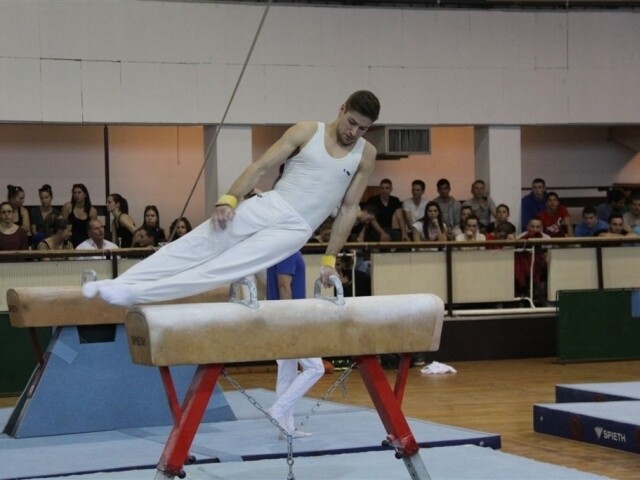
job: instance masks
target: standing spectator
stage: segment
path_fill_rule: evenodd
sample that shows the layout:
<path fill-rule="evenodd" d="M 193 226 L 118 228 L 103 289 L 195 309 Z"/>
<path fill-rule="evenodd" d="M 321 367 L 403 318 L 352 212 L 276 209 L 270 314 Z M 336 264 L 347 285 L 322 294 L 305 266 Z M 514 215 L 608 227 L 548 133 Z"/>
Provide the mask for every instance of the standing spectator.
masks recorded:
<path fill-rule="evenodd" d="M 24 207 L 25 193 L 21 186 L 7 185 L 8 193 L 8 200 L 13 208 L 13 223 L 21 227 L 26 231 L 29 237 L 31 234 L 31 229 L 29 211 Z"/>
<path fill-rule="evenodd" d="M 122 248 L 128 248 L 132 247 L 133 241 L 133 236 L 136 231 L 136 227 L 135 223 L 129 214 L 129 209 L 127 200 L 119 194 L 113 193 L 107 196 L 106 203 L 107 211 L 111 214 L 113 218 L 111 226 L 112 237 L 112 241 L 117 244 Z"/>
<path fill-rule="evenodd" d="M 631 202 L 629 211 L 623 215 L 625 225 L 625 229 L 629 230 L 633 230 L 637 227 L 640 227 L 640 191 L 636 191 L 631 194 Z"/>
<path fill-rule="evenodd" d="M 544 210 L 538 214 L 538 218 L 542 221 L 544 233 L 552 237 L 573 237 L 573 227 L 568 209 L 560 203 L 559 196 L 554 192 L 548 192 Z"/>
<path fill-rule="evenodd" d="M 324 374 L 324 366 L 321 358 L 292 359 L 277 360 L 278 367 L 276 387 L 277 400 L 269 409 L 270 414 L 288 434 L 294 437 L 306 437 L 310 435 L 295 428 L 293 412 L 295 404 Z M 305 284 L 305 266 L 303 258 L 299 251 L 267 269 L 267 300 L 287 300 L 302 299 L 306 297 Z M 298 363 L 302 368 L 302 372 L 298 374 Z"/>
<path fill-rule="evenodd" d="M 598 218 L 596 207 L 588 206 L 582 209 L 582 217 L 583 221 L 576 225 L 574 233 L 575 237 L 591 237 L 595 236 L 597 232 L 608 230 L 608 224 Z"/>
<path fill-rule="evenodd" d="M 28 239 L 27 232 L 22 228 L 13 222 L 14 213 L 14 209 L 10 202 L 7 201 L 0 203 L 0 251 L 24 250 L 28 250 Z"/>
<path fill-rule="evenodd" d="M 74 184 L 72 188 L 72 199 L 63 206 L 62 213 L 62 218 L 69 221 L 72 228 L 72 233 L 71 242 L 74 247 L 78 245 L 88 238 L 87 230 L 89 219 L 98 217 L 96 209 L 92 206 L 88 190 L 84 184 Z"/>
<path fill-rule="evenodd" d="M 402 204 L 399 198 L 391 195 L 392 189 L 392 183 L 390 179 L 384 179 L 380 182 L 379 189 L 379 194 L 372 197 L 366 203 L 376 209 L 376 222 L 371 222 L 366 234 L 376 233 L 377 238 L 367 238 L 368 241 L 379 241 L 383 242 L 404 240 L 405 241 L 410 241 L 407 233 L 402 210 Z"/>
<path fill-rule="evenodd" d="M 110 250 L 119 248 L 117 245 L 105 239 L 105 228 L 102 222 L 98 218 L 89 220 L 88 231 L 88 239 L 84 241 L 75 248 L 78 250 Z"/>
<path fill-rule="evenodd" d="M 171 224 L 170 229 L 170 236 L 169 241 L 174 241 L 178 239 L 186 234 L 192 230 L 191 222 L 185 217 L 175 219 Z"/>
<path fill-rule="evenodd" d="M 617 188 L 608 189 L 607 196 L 607 201 L 598 205 L 596 208 L 598 213 L 598 218 L 608 223 L 611 214 L 615 213 L 625 214 L 625 205 L 626 197 L 623 191 Z"/>
<path fill-rule="evenodd" d="M 31 211 L 31 223 L 32 243 L 35 247 L 45 238 L 51 235 L 52 224 L 60 215 L 59 211 L 52 207 L 52 189 L 50 185 L 45 184 L 38 190 L 40 202 L 40 207 L 33 207 Z"/>
<path fill-rule="evenodd" d="M 527 228 L 530 218 L 536 218 L 538 214 L 545 208 L 546 200 L 546 182 L 541 178 L 536 178 L 532 181 L 531 188 L 531 192 L 522 198 L 521 203 L 521 230 L 524 232 Z"/>
<path fill-rule="evenodd" d="M 412 189 L 411 187 L 412 194 L 411 198 L 405 199 L 402 203 L 403 211 L 405 218 L 406 225 L 410 226 L 420 219 L 424 216 L 425 208 L 427 204 L 427 200 L 423 198 L 426 187 L 424 181 L 417 179 L 412 182 Z"/>
<path fill-rule="evenodd" d="M 38 250 L 73 250 L 74 246 L 70 240 L 72 236 L 72 224 L 67 220 L 63 218 L 59 218 L 54 221 L 51 235 L 39 243 L 37 247 Z"/>
<path fill-rule="evenodd" d="M 454 197 L 450 196 L 450 183 L 445 177 L 437 181 L 437 188 L 438 196 L 432 200 L 437 202 L 441 210 L 443 221 L 448 227 L 449 235 L 449 239 L 453 240 L 454 238 L 453 233 L 455 229 L 459 230 L 461 205 Z"/>
<path fill-rule="evenodd" d="M 161 242 L 166 242 L 166 235 L 164 230 L 160 227 L 159 212 L 155 205 L 149 205 L 145 207 L 144 214 L 144 221 L 142 226 L 146 226 L 152 229 L 154 233 L 155 240 L 156 246 Z"/>
<path fill-rule="evenodd" d="M 412 225 L 413 237 L 413 241 L 447 241 L 447 226 L 443 221 L 441 212 L 437 202 L 432 201 L 427 203 L 423 217 Z"/>
<path fill-rule="evenodd" d="M 510 208 L 505 204 L 501 204 L 496 207 L 495 214 L 495 220 L 489 223 L 485 229 L 485 233 L 493 233 L 496 227 L 499 223 L 508 222 L 509 224 Z"/>
<path fill-rule="evenodd" d="M 471 189 L 472 197 L 462 204 L 472 206 L 473 214 L 478 218 L 480 225 L 480 230 L 483 231 L 489 225 L 492 216 L 495 216 L 496 205 L 486 191 L 486 183 L 482 180 L 477 180 L 473 182 Z"/>

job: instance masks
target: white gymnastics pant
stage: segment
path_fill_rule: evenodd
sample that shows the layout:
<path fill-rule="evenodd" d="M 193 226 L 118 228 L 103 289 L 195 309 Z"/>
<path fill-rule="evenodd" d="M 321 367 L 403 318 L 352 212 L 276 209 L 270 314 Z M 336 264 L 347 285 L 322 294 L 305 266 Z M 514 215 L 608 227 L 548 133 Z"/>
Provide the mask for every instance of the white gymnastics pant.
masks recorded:
<path fill-rule="evenodd" d="M 171 242 L 149 257 L 135 265 L 113 281 L 117 284 L 129 285 L 135 303 L 149 303 L 176 299 L 208 291 L 270 267 L 299 250 L 311 236 L 312 230 L 305 220 L 276 192 L 271 191 L 243 202 L 237 207 L 235 216 L 225 230 L 214 229 L 209 219 L 175 242 Z"/>
<path fill-rule="evenodd" d="M 283 419 L 287 430 L 291 433 L 295 430 L 293 414 L 295 403 L 304 396 L 309 389 L 324 375 L 324 366 L 321 358 L 307 358 L 303 359 L 297 359 L 277 360 L 278 366 L 276 388 L 277 399 L 271 408 L 271 413 L 273 417 Z M 302 373 L 298 374 L 298 363 L 302 368 Z"/>

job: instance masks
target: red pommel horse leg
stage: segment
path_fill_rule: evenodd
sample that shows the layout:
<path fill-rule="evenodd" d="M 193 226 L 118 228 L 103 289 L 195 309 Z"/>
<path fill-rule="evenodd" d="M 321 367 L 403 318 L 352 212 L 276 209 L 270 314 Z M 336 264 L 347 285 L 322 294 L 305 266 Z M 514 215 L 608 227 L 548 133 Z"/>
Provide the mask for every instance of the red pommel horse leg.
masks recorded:
<path fill-rule="evenodd" d="M 189 451 L 218 379 L 225 363 L 253 362 L 283 358 L 302 358 L 324 356 L 355 356 L 359 371 L 388 435 L 384 444 L 395 448 L 397 458 L 402 458 L 412 479 L 429 480 L 429 475 L 418 452 L 419 448 L 401 408 L 407 378 L 411 352 L 433 351 L 438 349 L 444 311 L 443 302 L 436 296 L 424 294 L 405 295 L 348 298 L 343 306 L 321 299 L 264 301 L 256 309 L 236 303 L 142 306 L 133 307 L 127 314 L 126 325 L 130 350 L 134 363 L 159 367 L 175 423 L 158 464 L 157 480 L 184 476 L 183 466 L 189 457 Z M 199 364 L 184 400 L 180 406 L 168 366 Z M 389 384 L 376 355 L 386 353 L 404 353 L 393 390 Z M 282 345 L 283 336 L 290 338 L 291 329 L 297 330 L 293 344 Z"/>

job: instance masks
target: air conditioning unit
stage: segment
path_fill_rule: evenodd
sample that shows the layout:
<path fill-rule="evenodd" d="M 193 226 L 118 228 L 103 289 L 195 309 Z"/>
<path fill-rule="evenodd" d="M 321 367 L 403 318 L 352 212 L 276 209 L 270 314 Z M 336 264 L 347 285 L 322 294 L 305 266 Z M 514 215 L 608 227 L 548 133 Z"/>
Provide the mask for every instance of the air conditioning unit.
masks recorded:
<path fill-rule="evenodd" d="M 420 154 L 430 154 L 430 130 L 427 126 L 413 125 L 401 125 L 399 126 L 377 126 L 371 127 L 365 135 L 365 138 L 373 144 L 377 150 L 377 159 L 382 160 L 397 160 L 411 155 Z"/>

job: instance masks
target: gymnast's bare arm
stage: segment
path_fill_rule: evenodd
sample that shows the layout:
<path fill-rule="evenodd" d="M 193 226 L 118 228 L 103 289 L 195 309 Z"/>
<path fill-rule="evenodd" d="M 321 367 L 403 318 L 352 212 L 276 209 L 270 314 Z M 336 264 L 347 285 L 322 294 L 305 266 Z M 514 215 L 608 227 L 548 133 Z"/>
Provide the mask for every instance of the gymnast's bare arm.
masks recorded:
<path fill-rule="evenodd" d="M 274 143 L 257 161 L 252 163 L 235 181 L 227 193 L 237 199 L 241 198 L 255 187 L 263 175 L 272 168 L 286 161 L 295 150 L 304 146 L 311 139 L 317 128 L 317 122 L 301 122 L 288 129 L 279 140 Z M 215 206 L 211 219 L 215 228 L 225 229 L 228 222 L 234 218 L 235 210 L 232 206 L 222 203 Z"/>
<path fill-rule="evenodd" d="M 331 234 L 327 248 L 326 255 L 336 256 L 345 244 L 357 217 L 358 207 L 360 201 L 368 183 L 369 178 L 374 169 L 376 154 L 376 149 L 368 141 L 364 149 L 363 154 L 356 173 L 350 185 L 345 194 L 341 207 L 332 227 Z M 323 267 L 321 271 L 322 280 L 325 286 L 329 286 L 328 279 L 330 275 L 337 275 L 334 268 Z"/>

